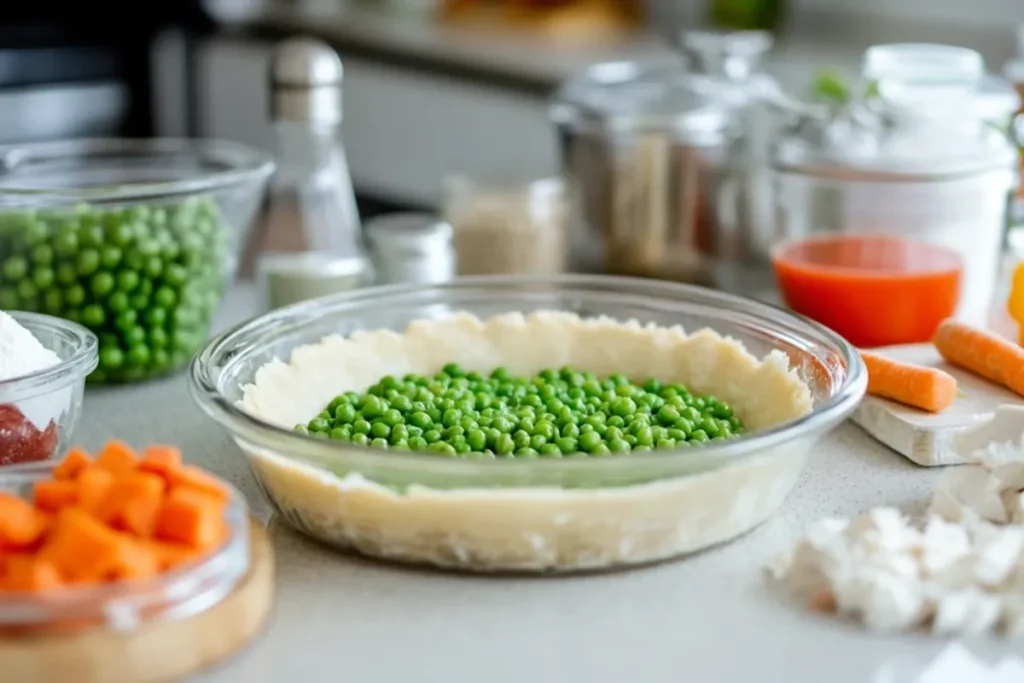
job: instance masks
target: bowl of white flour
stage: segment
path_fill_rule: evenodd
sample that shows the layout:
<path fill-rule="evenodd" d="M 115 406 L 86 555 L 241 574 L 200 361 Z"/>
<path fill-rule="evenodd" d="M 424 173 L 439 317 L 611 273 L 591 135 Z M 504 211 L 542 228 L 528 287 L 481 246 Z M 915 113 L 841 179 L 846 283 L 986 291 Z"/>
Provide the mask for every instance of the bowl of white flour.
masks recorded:
<path fill-rule="evenodd" d="M 96 367 L 98 360 L 98 341 L 95 335 L 83 326 L 52 316 L 16 311 L 0 312 L 0 466 L 63 456 L 70 443 L 80 415 L 86 376 Z"/>

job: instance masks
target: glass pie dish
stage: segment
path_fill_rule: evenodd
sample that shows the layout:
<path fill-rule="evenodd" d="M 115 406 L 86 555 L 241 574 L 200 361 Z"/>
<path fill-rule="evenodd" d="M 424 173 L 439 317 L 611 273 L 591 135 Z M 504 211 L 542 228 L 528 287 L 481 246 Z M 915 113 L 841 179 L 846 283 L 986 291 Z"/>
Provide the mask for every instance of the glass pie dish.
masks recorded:
<path fill-rule="evenodd" d="M 223 545 L 196 562 L 186 564 L 151 578 L 90 585 L 66 587 L 43 593 L 0 592 L 0 637 L 43 633 L 50 634 L 66 633 L 86 628 L 102 627 L 112 631 L 126 632 L 137 628 L 145 622 L 190 618 L 212 607 L 228 596 L 249 569 L 250 558 L 248 506 L 243 495 L 225 482 L 233 495 L 224 511 L 229 531 L 228 539 Z M 51 478 L 52 462 L 15 465 L 0 469 L 0 492 L 29 497 L 35 482 Z"/>
<path fill-rule="evenodd" d="M 385 559 L 473 571 L 580 571 L 647 563 L 693 552 L 734 538 L 765 521 L 789 495 L 815 442 L 850 414 L 866 390 L 866 371 L 854 348 L 829 329 L 765 304 L 697 287 L 638 279 L 599 276 L 561 275 L 540 277 L 477 277 L 429 286 L 371 288 L 293 305 L 245 323 L 220 335 L 192 360 L 191 393 L 204 411 L 227 430 L 240 446 L 268 497 L 291 526 L 328 544 Z M 682 450 L 664 450 L 597 458 L 467 459 L 363 447 L 299 434 L 292 425 L 316 416 L 333 395 L 354 387 L 331 386 L 340 373 L 319 350 L 356 340 L 379 340 L 366 377 L 410 372 L 409 358 L 438 331 L 456 327 L 464 334 L 449 337 L 440 356 L 480 372 L 493 370 L 467 331 L 487 330 L 496 324 L 495 345 L 530 347 L 529 362 L 504 363 L 525 369 L 566 364 L 592 372 L 659 373 L 659 353 L 678 350 L 678 367 L 688 366 L 690 374 L 656 379 L 681 382 L 730 401 L 751 429 L 739 438 Z M 262 383 L 280 408 L 281 414 L 260 413 L 252 391 Z M 564 322 L 588 334 L 570 339 L 557 327 Z M 794 401 L 793 413 L 768 416 L 776 405 Z M 320 359 L 304 376 L 295 369 L 313 357 Z M 416 371 L 438 371 L 435 357 Z M 364 365 L 355 356 L 334 360 Z M 394 346 L 404 338 L 414 346 Z"/>

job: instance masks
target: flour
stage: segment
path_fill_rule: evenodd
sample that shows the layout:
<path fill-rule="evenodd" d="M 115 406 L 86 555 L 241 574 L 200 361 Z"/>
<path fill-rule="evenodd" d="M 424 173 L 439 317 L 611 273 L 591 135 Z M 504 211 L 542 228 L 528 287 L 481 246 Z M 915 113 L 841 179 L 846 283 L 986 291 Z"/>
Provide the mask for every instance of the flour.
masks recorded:
<path fill-rule="evenodd" d="M 35 338 L 33 334 L 5 312 L 0 311 L 0 381 L 21 377 L 56 365 L 61 361 L 56 353 L 46 348 Z"/>
<path fill-rule="evenodd" d="M 60 363 L 61 359 L 55 352 L 47 348 L 27 329 L 5 312 L 0 311 L 0 382 L 11 380 L 50 368 Z M 63 414 L 70 410 L 74 400 L 74 389 L 66 386 L 56 390 L 40 389 L 27 397 L 21 390 L 0 387 L 0 404 L 14 403 L 26 417 L 40 430 L 45 430 L 52 420 L 59 423 Z"/>

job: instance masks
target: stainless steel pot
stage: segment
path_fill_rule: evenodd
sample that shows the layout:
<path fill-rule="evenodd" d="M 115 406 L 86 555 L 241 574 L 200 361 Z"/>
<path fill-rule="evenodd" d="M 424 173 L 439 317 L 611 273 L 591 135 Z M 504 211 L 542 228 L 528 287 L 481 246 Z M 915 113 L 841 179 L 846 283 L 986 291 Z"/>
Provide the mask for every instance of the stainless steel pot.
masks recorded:
<path fill-rule="evenodd" d="M 991 122 L 1009 114 L 1016 104 L 1002 95 L 995 99 L 980 86 L 985 71 L 981 56 L 968 49 L 937 45 L 879 45 L 865 53 L 863 80 L 877 84 L 877 93 L 854 101 L 846 110 L 812 110 L 780 139 L 772 154 L 776 222 L 773 241 L 779 242 L 824 233 L 883 233 L 934 242 L 958 251 L 965 260 L 960 316 L 982 323 L 994 291 L 998 260 L 1007 227 L 1010 194 L 1017 183 L 1016 150 L 1005 131 Z"/>
<path fill-rule="evenodd" d="M 771 43 L 760 33 L 721 34 L 685 33 L 682 45 L 692 68 L 688 71 L 682 58 L 653 63 L 615 62 L 595 64 L 562 86 L 550 111 L 558 132 L 564 174 L 577 199 L 577 217 L 604 242 L 604 268 L 610 272 L 714 284 L 719 264 L 742 262 L 766 250 L 758 246 L 771 224 L 767 166 L 768 128 L 759 125 L 752 106 L 760 101 L 767 82 L 754 74 L 754 64 Z"/>

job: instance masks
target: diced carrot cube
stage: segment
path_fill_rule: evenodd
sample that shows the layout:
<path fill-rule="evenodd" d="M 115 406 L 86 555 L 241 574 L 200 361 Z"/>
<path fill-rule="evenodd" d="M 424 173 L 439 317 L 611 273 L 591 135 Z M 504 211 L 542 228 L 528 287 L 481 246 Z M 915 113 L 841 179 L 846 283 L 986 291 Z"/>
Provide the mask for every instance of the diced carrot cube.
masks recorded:
<path fill-rule="evenodd" d="M 75 582 L 89 582 L 102 580 L 117 568 L 124 542 L 119 534 L 103 524 L 81 508 L 67 507 L 60 512 L 54 525 L 53 531 L 38 554 L 39 558 L 53 564 L 65 579 Z"/>
<path fill-rule="evenodd" d="M 79 507 L 90 512 L 95 511 L 105 498 L 109 489 L 113 484 L 115 477 L 111 471 L 95 466 L 89 466 L 77 478 Z"/>
<path fill-rule="evenodd" d="M 48 529 L 48 518 L 26 501 L 12 494 L 0 493 L 0 547 L 12 550 L 23 550 L 35 544 Z"/>
<path fill-rule="evenodd" d="M 82 470 L 92 464 L 90 456 L 83 450 L 79 448 L 72 448 L 65 457 L 60 464 L 53 469 L 53 477 L 58 480 L 71 480 L 76 478 Z"/>
<path fill-rule="evenodd" d="M 210 548 L 220 542 L 223 536 L 224 501 L 191 487 L 175 487 L 166 497 L 158 519 L 156 535 L 160 540 L 182 543 L 198 549 Z"/>
<path fill-rule="evenodd" d="M 173 483 L 175 477 L 182 466 L 182 453 L 177 447 L 165 445 L 151 445 L 144 449 L 142 458 L 138 465 L 138 469 L 160 475 L 169 483 Z"/>
<path fill-rule="evenodd" d="M 222 482 L 212 475 L 198 467 L 191 465 L 184 465 L 176 474 L 174 484 L 178 487 L 185 487 L 193 489 L 226 502 L 231 496 L 230 489 Z"/>
<path fill-rule="evenodd" d="M 122 542 L 118 556 L 107 578 L 117 580 L 143 579 L 153 576 L 160 572 L 159 558 L 148 546 L 145 542 L 128 537 L 122 537 Z"/>
<path fill-rule="evenodd" d="M 94 511 L 94 515 L 101 521 L 115 528 L 143 537 L 152 536 L 163 504 L 163 495 L 167 484 L 159 475 L 138 471 L 115 479 L 108 489 L 106 494 Z"/>
<path fill-rule="evenodd" d="M 33 500 L 36 508 L 49 512 L 55 512 L 64 507 L 78 503 L 79 482 L 68 480 L 40 480 L 35 483 L 33 489 Z"/>
<path fill-rule="evenodd" d="M 60 587 L 63 582 L 57 569 L 52 563 L 37 558 L 31 555 L 12 555 L 5 558 L 2 586 L 4 590 L 15 591 L 38 591 L 49 590 Z"/>
<path fill-rule="evenodd" d="M 154 538 L 143 541 L 156 558 L 160 571 L 170 570 L 194 560 L 201 552 L 190 546 L 184 544 L 160 540 Z"/>
<path fill-rule="evenodd" d="M 109 470 L 116 474 L 122 474 L 135 469 L 138 462 L 138 457 L 134 450 L 124 442 L 116 440 L 110 440 L 100 452 L 95 463 L 100 468 Z"/>

